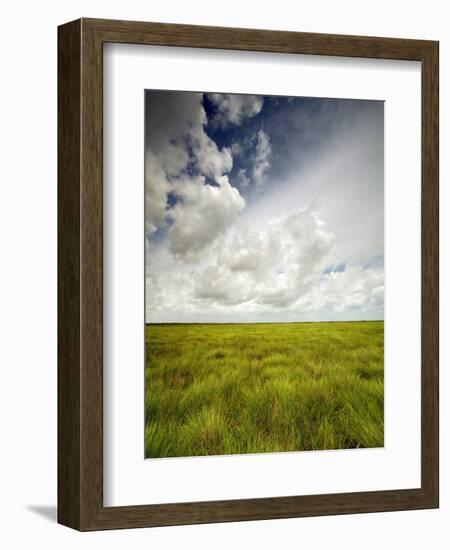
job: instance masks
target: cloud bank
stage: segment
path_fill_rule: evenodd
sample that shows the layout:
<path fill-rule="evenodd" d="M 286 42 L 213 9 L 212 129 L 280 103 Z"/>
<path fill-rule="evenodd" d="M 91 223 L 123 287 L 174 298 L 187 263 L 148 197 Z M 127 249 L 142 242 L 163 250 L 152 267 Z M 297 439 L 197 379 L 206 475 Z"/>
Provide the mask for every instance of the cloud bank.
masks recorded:
<path fill-rule="evenodd" d="M 365 319 L 383 318 L 384 303 L 383 228 L 383 104 L 379 102 L 332 100 L 308 100 L 304 98 L 266 98 L 255 96 L 148 91 L 146 97 L 146 322 L 252 322 Z"/>

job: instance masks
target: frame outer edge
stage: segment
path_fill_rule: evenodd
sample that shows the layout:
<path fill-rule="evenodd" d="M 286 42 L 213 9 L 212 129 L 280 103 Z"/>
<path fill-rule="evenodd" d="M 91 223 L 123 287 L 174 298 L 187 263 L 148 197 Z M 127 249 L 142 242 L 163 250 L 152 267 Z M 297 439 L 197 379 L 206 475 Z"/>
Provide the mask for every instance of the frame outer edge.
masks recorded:
<path fill-rule="evenodd" d="M 422 63 L 422 221 L 422 370 L 422 485 L 431 509 L 439 507 L 439 42 L 430 42 Z"/>
<path fill-rule="evenodd" d="M 58 362 L 58 522 L 81 531 L 106 529 L 203 523 L 429 508 L 438 506 L 438 414 L 437 393 L 438 358 L 437 307 L 438 256 L 437 229 L 437 193 L 438 135 L 437 43 L 428 41 L 325 35 L 242 29 L 216 28 L 215 38 L 211 36 L 209 27 L 88 19 L 81 19 L 59 27 L 58 40 Z M 431 355 L 426 361 L 422 350 L 422 423 L 422 488 L 409 490 L 249 500 L 103 508 L 102 315 L 102 49 L 104 41 L 283 52 L 415 60 L 422 61 L 422 100 L 423 126 L 422 157 L 431 154 L 430 160 L 423 161 L 422 188 L 426 196 L 422 204 L 422 275 L 433 288 L 428 291 L 422 283 L 422 336 L 427 340 L 423 346 Z M 424 310 L 432 328 L 423 331 Z"/>
<path fill-rule="evenodd" d="M 80 205 L 81 150 L 80 146 L 81 124 L 81 99 L 80 95 L 81 77 L 81 25 L 79 20 L 58 27 L 58 522 L 76 529 L 80 527 L 82 505 L 80 475 L 80 420 L 82 412 L 80 398 Z"/>
<path fill-rule="evenodd" d="M 103 115 L 102 92 L 103 70 L 102 39 L 81 19 L 81 170 L 80 227 L 81 242 L 80 263 L 80 337 L 81 341 L 80 362 L 81 367 L 80 386 L 81 404 L 80 431 L 80 447 L 81 513 L 80 530 L 90 530 L 103 506 L 103 138 L 102 125 Z"/>

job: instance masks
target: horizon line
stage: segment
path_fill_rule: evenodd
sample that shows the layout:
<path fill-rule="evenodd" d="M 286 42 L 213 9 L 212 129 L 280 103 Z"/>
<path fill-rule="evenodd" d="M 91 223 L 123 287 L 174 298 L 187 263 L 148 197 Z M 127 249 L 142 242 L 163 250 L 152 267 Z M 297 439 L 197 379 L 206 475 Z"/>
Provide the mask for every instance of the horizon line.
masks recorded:
<path fill-rule="evenodd" d="M 312 321 L 258 321 L 254 322 L 236 321 L 223 322 L 209 321 L 183 322 L 145 322 L 145 325 L 190 325 L 215 324 L 219 325 L 240 324 L 303 324 L 326 323 L 346 323 L 369 322 L 384 322 L 384 319 L 355 319 L 353 320 L 334 320 Z"/>

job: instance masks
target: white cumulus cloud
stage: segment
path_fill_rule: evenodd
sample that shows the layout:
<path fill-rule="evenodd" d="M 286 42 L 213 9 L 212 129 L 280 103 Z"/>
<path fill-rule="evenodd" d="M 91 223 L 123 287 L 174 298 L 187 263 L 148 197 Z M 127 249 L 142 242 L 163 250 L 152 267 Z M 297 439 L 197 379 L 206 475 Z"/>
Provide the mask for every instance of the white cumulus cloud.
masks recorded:
<path fill-rule="evenodd" d="M 240 125 L 245 118 L 250 118 L 258 114 L 261 110 L 263 106 L 264 98 L 260 96 L 237 94 L 225 94 L 216 93 L 212 94 L 208 94 L 209 99 L 217 106 L 217 112 L 213 120 L 217 124 L 224 127 L 229 124 Z"/>
<path fill-rule="evenodd" d="M 255 185 L 259 188 L 263 186 L 265 174 L 270 167 L 270 163 L 269 159 L 272 151 L 269 136 L 261 129 L 257 135 L 257 139 L 256 148 L 252 173 Z"/>
<path fill-rule="evenodd" d="M 202 102 L 202 94 L 194 93 L 166 92 L 148 92 L 146 107 L 146 124 L 147 128 L 146 145 L 146 170 L 145 174 L 146 196 L 146 231 L 153 234 L 157 229 L 166 227 L 170 217 L 175 223 L 183 216 L 180 212 L 186 204 L 189 210 L 189 204 L 187 200 L 177 206 L 176 212 L 169 213 L 168 194 L 177 190 L 179 195 L 182 182 L 189 182 L 186 172 L 190 162 L 194 163 L 200 175 L 209 177 L 217 181 L 225 174 L 231 171 L 233 164 L 231 149 L 225 147 L 220 150 L 214 141 L 206 134 L 205 127 L 207 121 Z M 218 192 L 207 189 L 200 195 L 214 197 Z M 220 193 L 225 193 L 226 186 L 222 187 Z M 187 211 L 184 217 L 192 218 Z M 208 185 L 203 178 L 204 185 Z M 176 234 L 176 227 L 172 232 Z"/>
<path fill-rule="evenodd" d="M 196 261 L 207 246 L 213 242 L 234 220 L 239 212 L 245 205 L 245 201 L 237 189 L 231 186 L 226 175 L 217 178 L 218 186 L 205 185 L 205 177 L 199 177 L 178 182 L 175 192 L 180 200 L 167 212 L 171 223 L 168 233 L 169 248 L 176 258 L 189 262 Z"/>

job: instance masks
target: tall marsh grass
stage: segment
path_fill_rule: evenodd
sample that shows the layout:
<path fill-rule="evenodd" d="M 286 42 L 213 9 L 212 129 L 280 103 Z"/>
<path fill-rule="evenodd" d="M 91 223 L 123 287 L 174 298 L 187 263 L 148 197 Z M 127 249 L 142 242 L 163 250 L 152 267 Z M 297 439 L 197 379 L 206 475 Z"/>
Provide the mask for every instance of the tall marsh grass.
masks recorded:
<path fill-rule="evenodd" d="M 145 435 L 147 458 L 355 448 L 383 446 L 384 440 L 384 321 L 368 322 L 299 323 L 277 324 L 218 324 L 146 325 L 146 428 Z"/>

